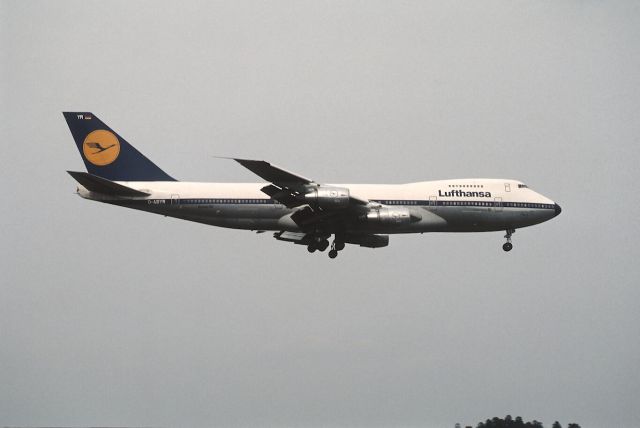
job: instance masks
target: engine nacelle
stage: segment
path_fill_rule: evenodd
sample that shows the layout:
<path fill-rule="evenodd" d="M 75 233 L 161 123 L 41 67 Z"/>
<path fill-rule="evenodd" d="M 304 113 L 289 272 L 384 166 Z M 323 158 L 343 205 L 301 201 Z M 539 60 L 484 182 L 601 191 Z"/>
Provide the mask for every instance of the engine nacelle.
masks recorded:
<path fill-rule="evenodd" d="M 339 209 L 346 208 L 349 204 L 349 197 L 350 199 L 349 189 L 336 187 L 318 187 L 305 194 L 305 201 L 312 207 L 327 210 Z"/>
<path fill-rule="evenodd" d="M 412 214 L 408 207 L 381 207 L 370 210 L 366 215 L 366 222 L 388 225 L 400 225 L 409 224 L 413 222 L 418 221 L 421 219 L 418 215 Z"/>
<path fill-rule="evenodd" d="M 389 245 L 389 235 L 384 235 L 373 234 L 369 235 L 347 235 L 346 239 L 346 243 L 358 245 L 362 247 L 374 248 L 378 248 L 385 247 Z"/>

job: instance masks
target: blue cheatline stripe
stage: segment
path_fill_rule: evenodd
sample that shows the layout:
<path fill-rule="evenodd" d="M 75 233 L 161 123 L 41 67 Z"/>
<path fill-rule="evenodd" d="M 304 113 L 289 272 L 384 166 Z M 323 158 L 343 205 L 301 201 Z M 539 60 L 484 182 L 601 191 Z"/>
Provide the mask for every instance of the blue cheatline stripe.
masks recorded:
<path fill-rule="evenodd" d="M 555 209 L 554 204 L 547 204 L 523 202 L 507 202 L 503 201 L 499 202 L 491 201 L 482 201 L 460 200 L 451 201 L 445 200 L 377 200 L 373 202 L 378 202 L 387 205 L 401 205 L 436 206 L 455 206 L 478 207 L 498 207 L 521 208 Z"/>
<path fill-rule="evenodd" d="M 450 201 L 436 200 L 432 201 L 428 200 L 371 200 L 385 205 L 440 207 L 450 207 L 454 206 L 471 207 L 508 208 L 549 209 L 555 209 L 555 204 L 547 204 L 523 202 L 511 202 L 479 201 L 462 200 Z M 155 201 L 164 201 L 159 203 L 168 204 L 193 205 L 226 205 L 230 204 L 237 205 L 275 205 L 280 203 L 272 199 L 258 198 L 189 198 L 176 200 L 166 199 L 146 199 L 140 201 L 151 204 Z"/>

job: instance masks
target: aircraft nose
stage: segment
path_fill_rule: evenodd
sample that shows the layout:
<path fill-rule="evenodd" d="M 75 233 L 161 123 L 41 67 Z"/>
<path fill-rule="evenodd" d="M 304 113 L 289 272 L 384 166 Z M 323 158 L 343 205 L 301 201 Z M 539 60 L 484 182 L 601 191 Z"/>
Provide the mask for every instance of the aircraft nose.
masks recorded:
<path fill-rule="evenodd" d="M 562 210 L 560 206 L 556 203 L 555 206 L 555 216 L 558 216 L 561 212 Z"/>

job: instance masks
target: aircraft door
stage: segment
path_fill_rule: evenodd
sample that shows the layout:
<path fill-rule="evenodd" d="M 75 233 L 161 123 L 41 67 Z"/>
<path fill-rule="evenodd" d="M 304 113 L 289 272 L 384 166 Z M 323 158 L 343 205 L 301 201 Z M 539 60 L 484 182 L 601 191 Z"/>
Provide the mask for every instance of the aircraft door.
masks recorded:
<path fill-rule="evenodd" d="M 437 196 L 429 196 L 429 208 L 432 210 L 436 210 L 437 208 Z"/>
<path fill-rule="evenodd" d="M 499 212 L 501 212 L 503 209 L 503 205 L 502 198 L 500 197 L 495 197 L 494 200 L 494 211 Z"/>
<path fill-rule="evenodd" d="M 180 202 L 180 198 L 178 194 L 172 194 L 171 197 L 171 205 L 175 207 L 179 207 Z"/>

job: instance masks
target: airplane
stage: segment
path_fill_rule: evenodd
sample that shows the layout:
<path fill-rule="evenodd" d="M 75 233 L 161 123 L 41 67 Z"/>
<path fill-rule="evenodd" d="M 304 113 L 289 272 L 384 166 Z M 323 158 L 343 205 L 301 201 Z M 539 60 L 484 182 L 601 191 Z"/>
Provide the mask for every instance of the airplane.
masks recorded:
<path fill-rule="evenodd" d="M 178 181 L 166 173 L 90 112 L 63 112 L 88 172 L 67 171 L 78 183 L 77 192 L 82 198 L 215 226 L 264 232 L 273 230 L 275 239 L 305 246 L 310 253 L 325 251 L 330 246 L 329 257 L 333 259 L 349 244 L 372 248 L 387 247 L 392 234 L 436 232 L 473 232 L 506 231 L 503 249 L 506 253 L 513 248 L 512 236 L 516 229 L 541 223 L 560 215 L 561 207 L 550 199 L 536 192 L 520 181 L 507 179 L 455 179 L 397 184 L 323 184 L 281 168 L 263 160 L 231 158 L 267 182 L 257 183 L 211 183 Z"/>

